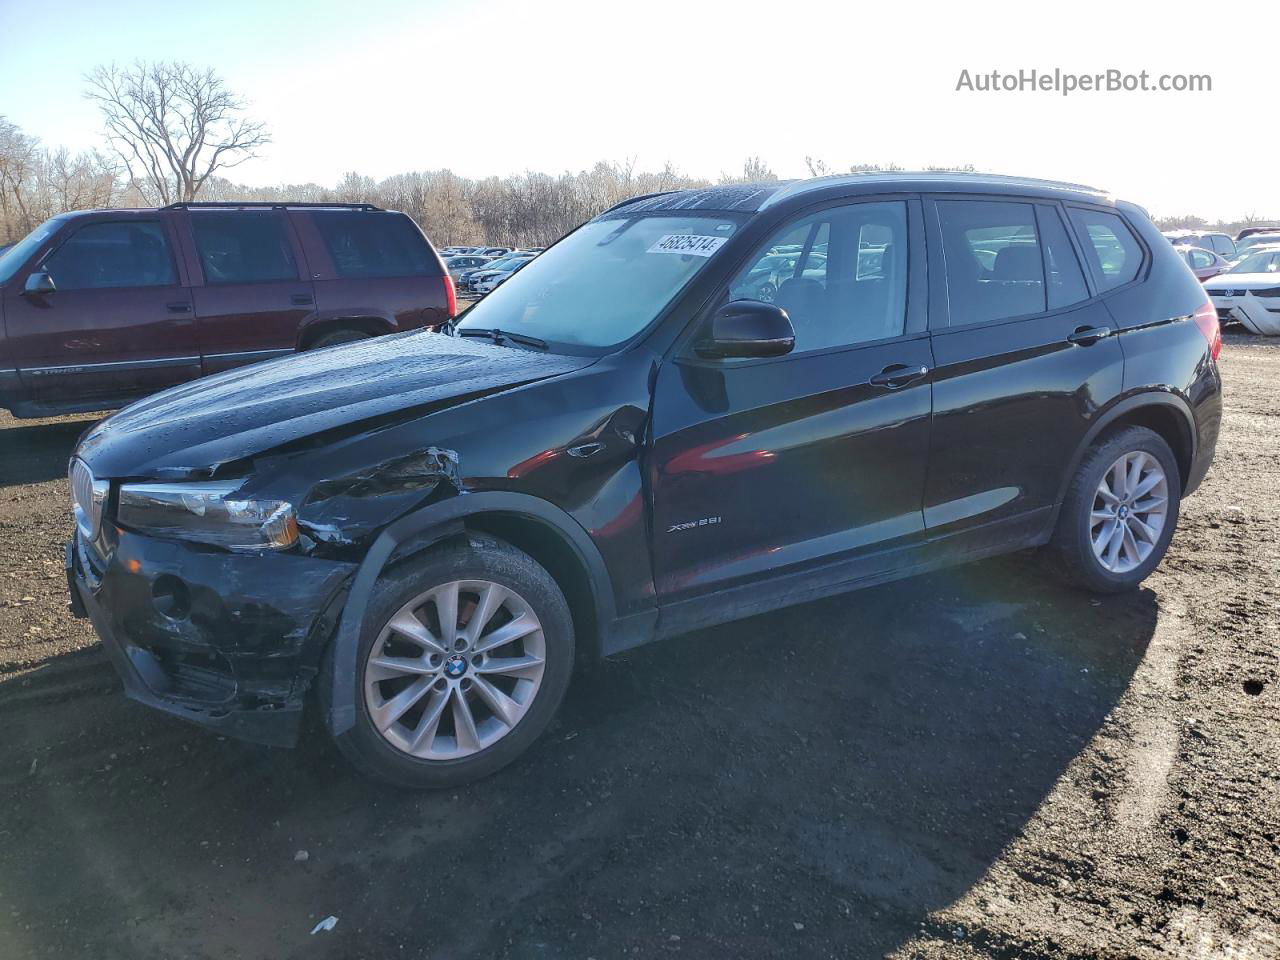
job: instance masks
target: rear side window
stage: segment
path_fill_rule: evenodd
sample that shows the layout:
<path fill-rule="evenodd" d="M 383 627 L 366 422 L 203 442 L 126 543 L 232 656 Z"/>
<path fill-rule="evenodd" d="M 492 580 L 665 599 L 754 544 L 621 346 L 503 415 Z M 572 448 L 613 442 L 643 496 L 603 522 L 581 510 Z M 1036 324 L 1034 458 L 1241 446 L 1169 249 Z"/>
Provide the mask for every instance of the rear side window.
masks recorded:
<path fill-rule="evenodd" d="M 1191 267 L 1198 269 L 1212 267 L 1214 262 L 1213 256 L 1204 250 L 1193 249 L 1189 252 Z"/>
<path fill-rule="evenodd" d="M 1216 253 L 1223 256 L 1229 256 L 1235 252 L 1233 241 L 1228 236 L 1221 234 L 1210 236 L 1210 248 Z"/>
<path fill-rule="evenodd" d="M 206 283 L 213 284 L 237 284 L 292 280 L 298 279 L 298 269 L 280 215 L 272 212 L 196 211 L 191 214 L 194 237 Z"/>
<path fill-rule="evenodd" d="M 1046 308 L 1045 274 L 1034 205 L 1027 203 L 996 201 L 937 201 L 943 243 L 951 326 L 958 326 L 1044 312 Z"/>
<path fill-rule="evenodd" d="M 429 246 L 413 222 L 403 215 L 354 211 L 317 211 L 312 214 L 315 223 L 332 258 L 337 274 L 342 277 L 365 278 L 437 275 L 438 270 Z"/>
<path fill-rule="evenodd" d="M 43 267 L 60 290 L 143 287 L 173 285 L 177 282 L 169 246 L 160 223 L 155 221 L 112 221 L 88 224 L 78 230 L 44 262 Z"/>
<path fill-rule="evenodd" d="M 1070 215 L 1082 242 L 1100 291 L 1104 291 L 1126 284 L 1136 278 L 1143 262 L 1143 251 L 1133 232 L 1119 215 L 1108 212 L 1076 208 L 1071 208 Z"/>
<path fill-rule="evenodd" d="M 1041 205 L 1036 207 L 1037 221 L 1040 228 L 1047 282 L 1048 309 L 1057 309 L 1088 299 L 1089 295 L 1081 267 L 1057 209 Z"/>

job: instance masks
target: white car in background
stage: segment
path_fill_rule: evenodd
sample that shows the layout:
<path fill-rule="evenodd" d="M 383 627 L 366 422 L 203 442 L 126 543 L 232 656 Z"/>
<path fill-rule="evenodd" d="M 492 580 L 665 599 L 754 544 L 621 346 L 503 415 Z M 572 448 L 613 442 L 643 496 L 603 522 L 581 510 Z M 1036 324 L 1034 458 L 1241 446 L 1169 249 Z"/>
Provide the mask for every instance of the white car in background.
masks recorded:
<path fill-rule="evenodd" d="M 1205 282 L 1205 288 L 1211 299 L 1222 323 L 1238 322 L 1253 333 L 1280 337 L 1280 244 L 1255 245 L 1247 256 L 1229 270 Z"/>
<path fill-rule="evenodd" d="M 467 291 L 478 293 L 487 292 L 498 284 L 493 284 L 483 291 L 479 284 L 490 280 L 498 274 L 511 272 L 519 266 L 538 255 L 522 252 L 511 254 L 505 257 L 497 258 L 479 268 L 467 271 L 462 274 L 459 281 Z"/>
<path fill-rule="evenodd" d="M 1236 242 L 1236 256 L 1228 259 L 1235 263 L 1241 262 L 1248 256 L 1265 246 L 1272 246 L 1280 243 L 1280 230 L 1252 233 Z"/>
<path fill-rule="evenodd" d="M 484 274 L 473 284 L 473 289 L 477 292 L 483 294 L 490 292 L 513 275 L 534 258 L 532 257 L 515 258 L 508 262 L 502 270 Z"/>
<path fill-rule="evenodd" d="M 447 271 L 456 284 L 465 272 L 479 269 L 489 263 L 491 258 L 482 257 L 477 255 L 454 255 L 445 257 L 444 262 Z"/>

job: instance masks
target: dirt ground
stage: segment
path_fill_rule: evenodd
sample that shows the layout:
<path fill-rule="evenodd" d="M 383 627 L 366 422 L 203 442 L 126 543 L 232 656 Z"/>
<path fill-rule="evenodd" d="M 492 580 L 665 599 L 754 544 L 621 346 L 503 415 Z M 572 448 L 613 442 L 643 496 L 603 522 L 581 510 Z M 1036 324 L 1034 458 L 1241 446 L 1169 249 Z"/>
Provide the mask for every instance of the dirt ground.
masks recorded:
<path fill-rule="evenodd" d="M 64 462 L 86 420 L 0 423 L 0 958 L 188 958 L 801 958 L 877 956 L 945 958 L 1132 957 L 1259 958 L 1280 956 L 1280 342 L 1231 335 L 1221 361 L 1229 393 L 1217 462 L 1202 490 L 1188 502 L 1167 560 L 1139 593 L 1100 600 L 1047 583 L 1023 557 L 1002 559 L 679 637 L 594 668 L 578 679 L 556 726 L 523 761 L 483 783 L 451 793 L 416 795 L 387 790 L 351 775 L 319 735 L 292 752 L 224 740 L 127 702 L 89 629 L 67 612 L 59 546 L 70 535 Z M 332 914 L 338 926 L 311 936 L 313 926 Z"/>

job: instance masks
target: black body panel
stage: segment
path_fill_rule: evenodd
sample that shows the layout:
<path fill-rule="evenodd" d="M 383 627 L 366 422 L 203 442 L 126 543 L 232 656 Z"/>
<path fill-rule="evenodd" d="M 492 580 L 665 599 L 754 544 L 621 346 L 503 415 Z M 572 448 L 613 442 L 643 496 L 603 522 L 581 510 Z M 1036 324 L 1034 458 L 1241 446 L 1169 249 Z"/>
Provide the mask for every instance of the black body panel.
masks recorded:
<path fill-rule="evenodd" d="M 72 587 L 116 654 L 133 695 L 211 725 L 227 712 L 252 711 L 256 723 L 277 713 L 282 729 L 251 734 L 276 743 L 292 739 L 295 711 L 330 643 L 338 677 L 349 678 L 368 593 L 387 565 L 471 528 L 501 535 L 555 571 L 572 605 L 580 648 L 609 654 L 657 637 L 954 563 L 1044 543 L 1076 465 L 1091 442 L 1115 422 L 1148 422 L 1167 432 L 1191 491 L 1209 468 L 1221 416 L 1221 384 L 1205 333 L 1190 318 L 1206 298 L 1187 268 L 1141 212 L 1084 187 L 1012 179 L 908 174 L 837 178 L 657 195 L 618 206 L 606 218 L 675 210 L 724 210 L 749 219 L 635 338 L 593 357 L 424 333 L 384 337 L 229 372 L 143 400 L 93 428 L 77 452 L 99 479 L 175 481 L 243 477 L 242 493 L 294 503 L 301 538 L 283 554 L 249 556 L 141 536 L 115 527 L 109 500 L 101 543 L 76 547 Z M 827 205 L 869 197 L 905 200 L 912 210 L 912 252 L 904 332 L 893 338 L 757 359 L 700 359 L 690 343 L 748 257 L 779 225 Z M 1062 209 L 1073 204 L 1123 213 L 1149 252 L 1141 277 L 1060 309 L 968 326 L 950 326 L 945 275 L 931 227 L 915 229 L 942 195 L 1010 197 Z M 169 616 L 165 577 L 177 578 L 202 599 L 201 615 Z M 338 684 L 322 694 L 331 728 L 343 730 L 354 715 Z M 202 678 L 209 702 L 193 712 L 181 684 Z M 212 674 L 182 674 L 181 665 L 202 655 Z M 888 256 L 885 248 L 859 242 L 858 256 Z M 919 372 L 901 383 L 884 373 L 900 368 Z"/>

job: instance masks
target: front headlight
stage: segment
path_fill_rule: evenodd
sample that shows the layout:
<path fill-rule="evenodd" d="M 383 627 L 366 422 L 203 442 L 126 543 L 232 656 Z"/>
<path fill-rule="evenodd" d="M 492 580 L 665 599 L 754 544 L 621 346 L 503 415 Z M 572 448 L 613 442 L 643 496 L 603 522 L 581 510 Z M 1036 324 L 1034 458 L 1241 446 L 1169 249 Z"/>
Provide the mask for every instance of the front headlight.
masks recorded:
<path fill-rule="evenodd" d="M 292 546 L 299 539 L 294 508 L 286 501 L 240 498 L 235 495 L 243 480 L 218 482 L 165 484 L 157 483 L 124 484 L 120 487 L 117 518 L 121 526 L 154 536 L 196 541 L 238 551 L 282 550 Z"/>

